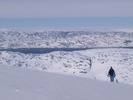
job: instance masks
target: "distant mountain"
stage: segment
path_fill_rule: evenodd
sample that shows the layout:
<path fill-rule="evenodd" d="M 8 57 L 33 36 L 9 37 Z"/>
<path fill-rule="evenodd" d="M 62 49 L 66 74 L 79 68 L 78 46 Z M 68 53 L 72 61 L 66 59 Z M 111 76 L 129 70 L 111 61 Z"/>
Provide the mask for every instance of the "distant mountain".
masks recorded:
<path fill-rule="evenodd" d="M 80 31 L 53 31 L 35 32 L 28 32 L 10 31 L 0 31 L 0 48 L 56 48 L 54 47 L 62 48 L 81 48 L 98 47 L 110 47 L 129 46 L 133 46 L 133 32 L 98 32 Z"/>

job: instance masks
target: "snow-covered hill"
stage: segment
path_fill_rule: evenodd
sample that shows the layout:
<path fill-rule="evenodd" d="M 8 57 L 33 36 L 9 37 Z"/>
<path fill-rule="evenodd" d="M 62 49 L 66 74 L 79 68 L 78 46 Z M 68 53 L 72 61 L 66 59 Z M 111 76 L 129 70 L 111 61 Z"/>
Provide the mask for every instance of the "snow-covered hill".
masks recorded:
<path fill-rule="evenodd" d="M 116 75 L 117 80 L 118 78 L 119 83 L 125 83 L 132 84 L 133 86 L 133 51 L 132 49 L 122 48 L 106 48 L 102 49 L 92 49 L 77 51 L 70 52 L 58 51 L 53 52 L 44 54 L 25 54 L 17 52 L 11 52 L 1 51 L 0 54 L 0 65 L 6 65 L 14 67 L 18 67 L 34 69 L 45 71 L 53 72 L 71 75 L 74 75 L 82 77 L 91 78 L 100 80 L 109 81 L 107 74 L 110 67 L 111 66 L 115 69 L 117 77 Z"/>
<path fill-rule="evenodd" d="M 133 100 L 133 94 L 132 96 L 133 88 L 133 56 L 133 52 L 132 48 L 113 48 L 116 47 L 133 47 L 133 32 L 99 32 L 77 31 L 57 31 L 35 32 L 27 32 L 9 31 L 5 31 L 0 31 L 0 93 L 0 100 L 90 100 L 119 100 L 117 99 L 124 100 Z M 73 51 L 55 51 L 47 53 L 41 54 L 37 54 L 16 52 L 8 51 L 8 48 L 55 48 L 53 47 L 64 48 L 77 48 L 100 47 L 111 47 L 109 48 L 95 48 Z M 108 71 L 111 66 L 115 69 L 116 73 L 116 78 L 120 84 L 113 83 L 109 83 L 109 79 L 107 76 Z M 2 51 L 2 48 L 7 48 L 7 51 Z M 131 84 L 131 85 L 123 85 L 125 84 Z M 103 81 L 97 81 L 101 79 Z M 53 72 L 55 73 L 48 73 Z M 79 76 L 81 77 L 74 77 Z"/>
<path fill-rule="evenodd" d="M 38 71 L 32 70 L 23 69 L 19 68 L 13 68 L 9 66 L 1 66 L 0 64 L 0 100 L 119 100 L 132 100 L 133 98 L 133 94 L 132 96 L 133 90 L 133 86 L 129 85 L 118 84 L 106 82 L 77 77 L 61 75 L 59 74 L 55 74 Z"/>
<path fill-rule="evenodd" d="M 14 52 L 0 51 L 0 65 L 7 65 L 19 67 L 35 69 L 39 70 L 55 72 L 59 73 L 68 74 L 84 77 L 102 80 L 107 81 L 109 81 L 107 75 L 110 66 L 114 67 L 114 68 L 116 72 L 118 81 L 121 83 L 125 83 L 132 84 L 133 86 L 133 64 L 132 62 L 133 58 L 133 54 L 132 49 L 126 48 L 102 48 L 98 49 L 94 48 L 93 49 L 74 51 L 73 52 L 59 51 L 43 54 L 25 54 L 17 52 Z M 105 32 L 101 31 L 101 32 L 79 31 L 55 31 L 33 32 L 28 32 L 10 31 L 2 30 L 4 31 L 0 31 L 0 48 L 55 48 L 53 47 L 62 48 L 79 48 L 100 47 L 132 47 L 133 45 L 133 32 Z"/>
<path fill-rule="evenodd" d="M 53 31 L 35 32 L 28 32 L 10 31 L 0 31 L 0 48 L 44 48 L 48 47 L 49 48 L 54 48 L 56 47 L 61 48 L 68 47 L 74 48 L 78 48 L 99 47 L 112 47 L 125 46 L 133 46 L 133 32 L 98 32 L 80 31 Z"/>

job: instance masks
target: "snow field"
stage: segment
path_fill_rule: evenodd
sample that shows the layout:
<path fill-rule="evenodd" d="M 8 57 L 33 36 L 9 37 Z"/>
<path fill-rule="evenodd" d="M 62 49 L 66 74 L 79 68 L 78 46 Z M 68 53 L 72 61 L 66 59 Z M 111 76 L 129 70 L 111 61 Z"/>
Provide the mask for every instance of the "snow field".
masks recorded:
<path fill-rule="evenodd" d="M 132 100 L 133 98 L 133 94 L 132 96 L 133 91 L 133 87 L 132 85 L 128 85 L 112 83 L 95 80 L 90 79 L 86 78 L 77 77 L 71 76 L 46 72 L 45 72 L 34 70 L 19 68 L 3 65 L 2 67 L 0 64 L 0 100 L 91 100 L 119 100 Z"/>
<path fill-rule="evenodd" d="M 133 84 L 133 61 L 132 63 L 133 58 L 133 54 L 132 49 L 112 48 L 109 49 L 92 49 L 77 51 L 72 52 L 68 52 L 60 51 L 43 54 L 26 54 L 10 52 L 0 52 L 0 64 L 3 65 L 9 65 L 13 67 L 18 67 L 34 69 L 51 72 L 60 73 L 69 75 L 73 75 L 83 77 L 96 79 L 105 81 L 109 81 L 109 78 L 107 77 L 108 71 L 110 68 L 111 65 L 115 70 L 116 72 L 116 78 L 118 79 L 119 83 Z M 91 58 L 91 62 L 90 61 Z"/>

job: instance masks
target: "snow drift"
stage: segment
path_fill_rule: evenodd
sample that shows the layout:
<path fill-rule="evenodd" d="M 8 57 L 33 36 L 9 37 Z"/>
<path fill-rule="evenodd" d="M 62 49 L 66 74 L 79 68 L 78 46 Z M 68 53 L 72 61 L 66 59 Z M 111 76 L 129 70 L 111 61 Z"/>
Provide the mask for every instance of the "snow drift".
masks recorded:
<path fill-rule="evenodd" d="M 0 99 L 3 100 L 119 100 L 117 99 L 124 100 L 132 100 L 133 98 L 133 94 L 132 96 L 133 90 L 133 86 L 131 85 L 116 84 L 114 83 L 105 82 L 94 80 L 83 78 L 78 77 L 55 74 L 44 72 L 34 70 L 30 70 L 18 68 L 13 68 L 9 66 L 3 66 L 0 66 Z"/>

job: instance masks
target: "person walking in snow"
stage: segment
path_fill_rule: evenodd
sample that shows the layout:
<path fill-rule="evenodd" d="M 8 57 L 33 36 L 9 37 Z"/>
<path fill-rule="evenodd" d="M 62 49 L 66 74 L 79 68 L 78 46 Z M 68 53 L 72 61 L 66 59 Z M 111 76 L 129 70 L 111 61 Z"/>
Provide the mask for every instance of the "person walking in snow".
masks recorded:
<path fill-rule="evenodd" d="M 116 75 L 114 70 L 111 66 L 110 69 L 108 73 L 109 78 L 110 76 L 110 81 L 113 82 L 114 82 L 114 79 Z"/>

